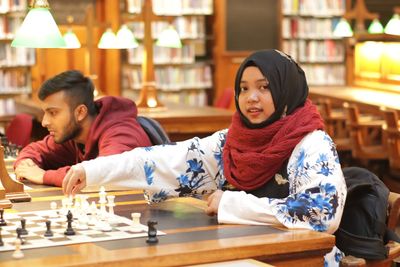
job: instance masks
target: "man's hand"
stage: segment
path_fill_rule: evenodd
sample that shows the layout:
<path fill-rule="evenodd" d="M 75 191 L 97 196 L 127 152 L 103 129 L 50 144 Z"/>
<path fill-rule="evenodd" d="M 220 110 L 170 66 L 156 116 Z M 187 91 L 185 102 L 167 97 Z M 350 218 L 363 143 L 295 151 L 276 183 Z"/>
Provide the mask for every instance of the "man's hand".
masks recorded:
<path fill-rule="evenodd" d="M 16 178 L 21 181 L 25 178 L 26 179 L 34 183 L 39 184 L 43 184 L 43 178 L 45 173 L 46 172 L 37 165 L 30 159 L 25 159 L 20 161 L 15 170 Z"/>
<path fill-rule="evenodd" d="M 218 212 L 218 208 L 220 201 L 222 197 L 223 191 L 221 190 L 217 190 L 209 196 L 207 200 L 208 208 L 205 209 L 206 214 L 210 216 L 216 215 Z"/>
<path fill-rule="evenodd" d="M 62 185 L 63 191 L 65 195 L 74 195 L 86 186 L 86 175 L 85 171 L 83 167 L 79 165 L 73 165 L 69 170 L 64 178 Z"/>

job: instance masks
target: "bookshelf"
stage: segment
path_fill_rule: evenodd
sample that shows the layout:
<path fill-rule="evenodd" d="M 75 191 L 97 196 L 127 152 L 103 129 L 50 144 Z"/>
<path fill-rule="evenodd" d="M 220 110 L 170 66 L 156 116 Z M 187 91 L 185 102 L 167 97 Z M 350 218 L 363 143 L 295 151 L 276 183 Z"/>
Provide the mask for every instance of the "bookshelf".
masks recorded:
<path fill-rule="evenodd" d="M 158 91 L 157 95 L 161 102 L 182 103 L 194 106 L 208 106 L 213 84 L 211 57 L 208 50 L 209 34 L 207 27 L 207 17 L 213 14 L 213 0 L 190 1 L 186 0 L 153 0 L 153 11 L 161 20 L 152 21 L 152 36 L 155 41 L 160 34 L 171 22 L 178 32 L 183 44 L 182 49 L 153 46 L 156 86 Z M 143 46 L 139 45 L 139 48 L 129 49 L 122 53 L 122 95 L 137 101 L 139 97 L 142 81 L 141 65 L 143 60 Z M 150 0 L 128 0 L 121 1 L 122 15 L 121 23 L 125 23 L 133 31 L 135 36 L 140 43 L 143 38 L 144 30 L 143 22 L 135 20 L 135 15 L 140 14 L 143 1 Z"/>
<path fill-rule="evenodd" d="M 282 0 L 282 23 L 281 27 L 282 35 L 282 45 L 281 49 L 292 56 L 301 66 L 305 71 L 309 85 L 345 85 L 346 81 L 346 74 L 345 57 L 346 51 L 343 39 L 333 36 L 333 31 L 341 16 L 345 13 L 346 7 L 346 0 L 305 0 L 301 1 L 297 0 Z"/>
<path fill-rule="evenodd" d="M 10 44 L 14 36 L 16 30 L 22 22 L 27 8 L 27 1 L 13 0 L 0 0 L 0 98 L 6 98 L 21 94 L 27 94 L 31 93 L 31 78 L 30 69 L 35 63 L 35 53 L 34 49 L 24 48 L 12 48 Z"/>

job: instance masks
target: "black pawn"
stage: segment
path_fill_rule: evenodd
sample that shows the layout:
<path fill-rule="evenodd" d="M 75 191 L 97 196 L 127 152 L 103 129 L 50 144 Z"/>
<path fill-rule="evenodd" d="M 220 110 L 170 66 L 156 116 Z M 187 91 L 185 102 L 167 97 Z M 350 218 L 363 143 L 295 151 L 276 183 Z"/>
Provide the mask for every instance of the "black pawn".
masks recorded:
<path fill-rule="evenodd" d="M 28 235 L 28 232 L 25 227 L 26 227 L 26 221 L 25 219 L 21 219 L 21 235 Z"/>
<path fill-rule="evenodd" d="M 158 243 L 157 232 L 157 228 L 156 230 L 155 225 L 157 225 L 157 221 L 154 221 L 150 220 L 147 222 L 148 228 L 148 239 L 145 241 L 150 244 L 154 244 Z"/>
<path fill-rule="evenodd" d="M 52 237 L 53 235 L 53 233 L 51 229 L 51 221 L 48 220 L 44 223 L 46 223 L 46 227 L 47 229 L 45 233 L 44 234 L 45 237 Z"/>
<path fill-rule="evenodd" d="M 2 207 L 0 210 L 0 226 L 5 226 L 7 225 L 6 220 L 5 222 L 3 215 L 4 217 L 4 210 Z"/>
<path fill-rule="evenodd" d="M 18 227 L 16 230 L 18 240 L 19 238 L 21 242 L 21 244 L 25 244 L 25 239 L 24 239 L 20 236 L 22 235 L 21 232 L 22 228 Z"/>
<path fill-rule="evenodd" d="M 3 246 L 4 244 L 3 239 L 2 241 L 2 236 L 1 232 L 2 228 L 0 226 L 0 246 Z"/>
<path fill-rule="evenodd" d="M 75 232 L 73 228 L 72 229 L 72 224 L 73 216 L 71 212 L 72 211 L 68 211 L 68 213 L 66 217 L 67 217 L 67 228 L 65 232 L 64 233 L 64 234 L 69 236 L 70 235 L 75 235 Z"/>

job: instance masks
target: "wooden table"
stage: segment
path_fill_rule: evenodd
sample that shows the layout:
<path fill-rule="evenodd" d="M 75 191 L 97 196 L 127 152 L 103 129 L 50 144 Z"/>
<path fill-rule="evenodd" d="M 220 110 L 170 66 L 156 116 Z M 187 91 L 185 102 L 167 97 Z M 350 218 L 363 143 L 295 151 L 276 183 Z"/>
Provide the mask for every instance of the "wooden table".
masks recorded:
<path fill-rule="evenodd" d="M 327 86 L 325 87 L 310 87 L 309 95 L 313 99 L 324 98 L 328 98 L 335 102 L 340 104 L 344 102 L 355 103 L 360 109 L 376 114 L 381 114 L 380 107 L 384 107 L 394 109 L 400 111 L 400 93 L 391 92 L 387 91 L 381 91 L 374 89 L 365 88 L 359 87 L 331 87 Z"/>
<path fill-rule="evenodd" d="M 163 231 L 167 234 L 159 237 L 159 243 L 155 245 L 149 245 L 145 242 L 146 238 L 138 238 L 54 247 L 23 250 L 25 257 L 19 260 L 12 259 L 11 252 L 0 252 L 0 266 L 4 267 L 17 266 L 93 266 L 97 265 L 106 266 L 181 266 L 242 259 L 254 259 L 278 266 L 323 266 L 323 255 L 332 249 L 334 242 L 334 236 L 328 234 L 306 230 L 294 230 L 280 229 L 269 226 L 218 225 L 216 218 L 205 215 L 202 209 L 204 202 L 190 198 L 181 198 L 149 206 L 144 200 L 140 191 L 121 191 L 112 193 L 116 196 L 116 203 L 115 212 L 119 215 L 128 217 L 131 212 L 142 212 L 141 222 L 145 224 L 149 218 L 158 221 L 157 229 Z M 32 203 L 16 203 L 12 208 L 19 211 L 30 211 L 42 209 L 49 209 L 49 202 L 62 199 L 60 188 L 42 187 L 30 191 L 32 198 Z M 89 200 L 97 200 L 97 194 L 91 194 Z"/>
<path fill-rule="evenodd" d="M 166 104 L 166 106 L 162 108 L 148 109 L 139 109 L 138 115 L 147 116 L 158 121 L 169 135 L 171 141 L 179 141 L 194 137 L 194 136 L 203 137 L 207 136 L 219 130 L 224 129 L 229 127 L 233 113 L 233 111 L 209 106 L 205 107 L 194 107 L 181 104 Z M 31 114 L 41 121 L 43 113 L 38 103 L 26 98 L 18 98 L 16 101 L 16 108 L 18 112 L 23 112 Z"/>
<path fill-rule="evenodd" d="M 233 111 L 224 109 L 207 106 L 205 107 L 192 107 L 185 105 L 171 104 L 167 104 L 165 108 L 155 109 L 139 109 L 139 115 L 151 117 L 159 122 L 168 134 L 172 141 L 179 141 L 194 137 L 194 136 L 203 137 L 207 136 L 219 130 L 230 127 Z"/>

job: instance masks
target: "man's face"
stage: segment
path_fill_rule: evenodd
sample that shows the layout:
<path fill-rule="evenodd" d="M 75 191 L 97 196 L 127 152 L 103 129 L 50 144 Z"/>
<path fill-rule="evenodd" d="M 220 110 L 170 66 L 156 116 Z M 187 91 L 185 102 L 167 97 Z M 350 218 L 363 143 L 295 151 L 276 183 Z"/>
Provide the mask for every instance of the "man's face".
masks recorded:
<path fill-rule="evenodd" d="M 42 107 L 44 114 L 42 121 L 42 126 L 47 128 L 51 136 L 53 136 L 56 143 L 60 144 L 77 137 L 81 133 L 82 129 L 81 125 L 77 121 L 73 111 L 69 106 L 68 98 L 65 95 L 64 91 L 60 91 L 50 95 L 42 101 Z"/>

